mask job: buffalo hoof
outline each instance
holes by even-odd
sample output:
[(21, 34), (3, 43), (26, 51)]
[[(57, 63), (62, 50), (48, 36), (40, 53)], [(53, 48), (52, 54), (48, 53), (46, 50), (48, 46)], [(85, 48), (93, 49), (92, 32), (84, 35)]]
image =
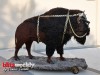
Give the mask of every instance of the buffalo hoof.
[(47, 63), (52, 64), (53, 64), (55, 63), (51, 60), (47, 59)]
[(29, 59), (33, 59), (35, 57), (31, 55), (30, 54)]
[(63, 57), (60, 57), (61, 62), (62, 61), (63, 61), (67, 60)]
[(14, 56), (14, 58), (16, 61), (20, 60), (18, 56)]

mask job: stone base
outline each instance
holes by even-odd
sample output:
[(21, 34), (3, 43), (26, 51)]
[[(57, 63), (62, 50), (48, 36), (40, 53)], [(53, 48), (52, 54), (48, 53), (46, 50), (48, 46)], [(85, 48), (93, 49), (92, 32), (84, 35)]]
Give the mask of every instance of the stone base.
[(32, 68), (30, 69), (41, 70), (60, 70), (64, 71), (69, 69), (73, 67), (79, 67), (83, 69), (87, 69), (87, 65), (85, 59), (81, 58), (64, 58), (67, 60), (63, 61), (60, 61), (59, 58), (55, 57), (52, 57), (52, 61), (55, 63), (51, 64), (47, 63), (46, 59), (47, 61), (47, 57), (42, 57), (36, 56), (32, 59), (29, 59), (28, 56), (19, 56), (20, 60), (19, 61), (15, 61), (13, 57), (8, 60), (10, 62), (17, 64), (22, 64), (26, 63), (31, 64), (29, 63), (33, 64)]

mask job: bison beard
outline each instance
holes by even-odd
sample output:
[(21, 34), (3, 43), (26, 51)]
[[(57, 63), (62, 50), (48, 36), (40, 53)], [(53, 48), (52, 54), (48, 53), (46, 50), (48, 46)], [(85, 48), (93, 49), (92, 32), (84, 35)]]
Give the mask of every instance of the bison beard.
[(74, 37), (76, 40), (78, 42), (83, 45), (84, 45), (85, 41), (86, 41), (86, 37), (80, 38), (74, 36)]
[[(64, 37), (63, 43), (61, 43), (64, 29), (65, 21), (66, 21), (66, 17), (60, 17), (62, 18), (56, 17), (40, 17), (39, 24), (39, 35), (40, 39), (39, 41), (45, 43), (46, 45), (46, 53), (48, 57), (47, 62), (50, 63), (52, 62), (51, 57), (54, 53), (55, 49), (56, 49), (58, 54), (60, 54), (60, 60), (64, 60), (63, 53), (63, 45), (69, 41), (71, 39), (72, 35), (71, 33), (70, 35), (69, 29), (70, 29), (69, 27), (66, 31), (66, 33)], [(31, 59), (34, 57), (31, 54), (30, 50), (32, 42), (34, 41), (38, 41), (37, 33), (37, 22), (38, 16), (34, 17), (33, 17), (26, 20), (17, 27), (15, 35), (15, 46), (16, 44), (15, 51), (15, 57), (14, 55), (15, 60), (18, 60), (19, 59), (17, 55), (19, 50), (25, 42), (26, 46), (26, 47), (28, 54), (29, 58)], [(53, 9), (52, 9), (49, 11), (41, 15), (66, 15), (68, 13), (68, 9), (60, 8), (55, 8)], [(75, 14), (82, 13), (82, 11), (78, 10), (70, 10), (70, 14), (72, 15)], [(85, 37), (82, 39), (75, 37), (77, 39), (75, 40), (82, 44), (86, 43), (85, 42), (86, 37)]]

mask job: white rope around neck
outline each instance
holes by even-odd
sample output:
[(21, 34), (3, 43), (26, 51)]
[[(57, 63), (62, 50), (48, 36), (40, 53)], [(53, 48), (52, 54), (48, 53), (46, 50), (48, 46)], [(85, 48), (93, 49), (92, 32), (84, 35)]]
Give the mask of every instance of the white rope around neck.
[(74, 35), (79, 38), (82, 38), (88, 34), (86, 32), (84, 35), (80, 36), (76, 34), (74, 30), (70, 21), (70, 17), (75, 16), (81, 15), (79, 14), (81, 13), (70, 15), (69, 16), (69, 11), (68, 9), (68, 14), (66, 15), (42, 15), (40, 16), (39, 14), (37, 21), (37, 34), (38, 44), (40, 40), (39, 33), (39, 23), (40, 17), (66, 17), (65, 26), (64, 25), (64, 30), (61, 43), (63, 43), (64, 37), (66, 32), (68, 21), (69, 23), (69, 24)]
[(67, 26), (69, 19), (69, 11), (68, 9), (68, 14), (67, 14), (65, 23), (64, 30), (61, 43), (63, 43), (64, 37), (66, 32)]
[(64, 29), (62, 40), (61, 44), (62, 43), (63, 43), (65, 32), (66, 34), (67, 25), (69, 21), (69, 23), (70, 27), (73, 33), (76, 37), (81, 38), (85, 37), (87, 34), (86, 32), (84, 35), (80, 36), (76, 34), (74, 30), (70, 21), (70, 19), (69, 10), (67, 15), (65, 24)]
[(80, 36), (76, 34), (71, 24), (70, 20), (69, 18), (69, 23), (72, 31), (75, 36), (79, 38), (82, 38), (86, 36), (87, 34), (86, 32), (84, 35)]

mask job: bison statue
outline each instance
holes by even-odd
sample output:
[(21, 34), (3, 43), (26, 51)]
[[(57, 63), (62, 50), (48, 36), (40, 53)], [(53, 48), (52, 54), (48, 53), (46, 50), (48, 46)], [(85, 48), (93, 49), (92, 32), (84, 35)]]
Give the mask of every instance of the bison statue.
[(71, 39), (72, 35), (76, 40), (78, 42), (81, 44), (84, 44), (86, 40), (86, 36), (88, 36), (90, 31), (89, 24), (90, 23), (87, 19), (86, 15), (85, 15), (84, 11), (78, 10), (71, 10), (64, 8), (54, 8), (48, 11), (43, 14), (27, 19), (17, 27), (15, 34), (15, 53), (14, 58), (15, 60), (19, 60), (18, 56), (18, 52), (19, 50), (22, 46), (24, 43), (26, 46), (26, 47), (28, 54), (29, 58), (31, 59), (34, 57), (31, 54), (31, 50), (30, 52), (31, 46), (33, 41), (39, 42), (43, 42), (46, 46), (46, 52), (48, 59), (47, 57), (47, 62), (50, 63), (52, 62), (51, 58), (54, 53), (55, 50), (57, 50), (57, 53), (60, 54), (60, 58), (59, 59), (63, 61), (64, 60), (65, 60), (63, 56), (63, 48), (64, 44), (65, 44)]

